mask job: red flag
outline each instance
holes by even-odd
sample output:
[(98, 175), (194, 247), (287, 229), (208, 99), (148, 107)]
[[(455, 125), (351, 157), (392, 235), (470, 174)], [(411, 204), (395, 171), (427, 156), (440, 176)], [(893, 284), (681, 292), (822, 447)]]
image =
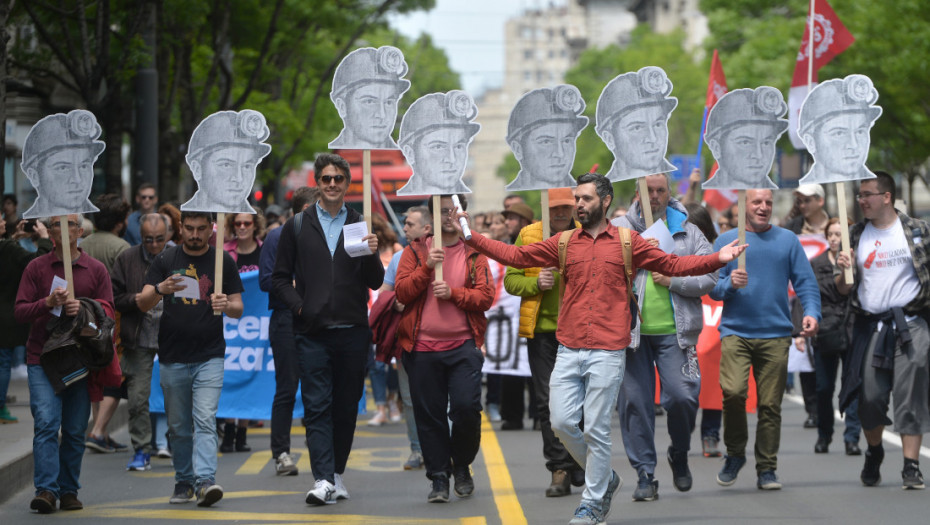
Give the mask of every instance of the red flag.
[[(847, 49), (856, 40), (842, 23), (826, 0), (813, 0), (813, 27), (811, 25), (812, 12), (808, 13), (807, 22), (798, 55), (789, 93), (789, 137), (793, 145), (799, 149), (806, 149), (797, 134), (798, 114), (801, 106), (809, 91), (818, 83), (818, 72), (820, 68), (830, 62), (833, 58)], [(813, 58), (811, 60), (811, 34), (813, 28)], [(808, 76), (809, 67), (811, 72), (810, 87)]]
[(373, 175), (371, 180), (372, 186), (372, 209), (373, 213), (380, 213), (383, 217), (387, 218), (387, 214), (384, 207), (389, 204), (382, 199), (383, 193), (383, 189), (379, 178)]
[[(718, 55), (718, 51), (715, 48), (710, 73), (705, 108), (707, 112), (714, 106), (719, 99), (728, 92), (726, 78)], [(735, 190), (722, 190), (708, 189), (703, 192), (703, 199), (706, 204), (720, 211), (728, 209), (737, 199)], [(710, 171), (708, 179), (714, 176), (718, 168), (716, 161)]]

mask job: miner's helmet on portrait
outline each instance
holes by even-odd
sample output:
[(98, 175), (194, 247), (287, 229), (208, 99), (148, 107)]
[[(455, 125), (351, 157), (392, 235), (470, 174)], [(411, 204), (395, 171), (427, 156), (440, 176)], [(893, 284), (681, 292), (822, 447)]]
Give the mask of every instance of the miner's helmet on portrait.
[(204, 119), (195, 129), (192, 136), (186, 158), (188, 163), (199, 162), (208, 153), (217, 149), (229, 147), (250, 148), (254, 150), (257, 159), (262, 159), (270, 153), (271, 146), (263, 142), (269, 137), (270, 131), (262, 114), (256, 111), (247, 109), (239, 112), (233, 111), (222, 111), (211, 115)]
[(454, 90), (446, 93), (433, 93), (417, 99), (406, 112), (401, 123), (399, 139), (398, 143), (401, 147), (414, 145), (417, 139), (431, 131), (444, 128), (461, 128), (465, 130), (468, 140), (480, 130), (480, 125), (472, 121), (477, 115), (477, 106), (471, 97), (465, 92), (458, 90)]
[(409, 89), (410, 81), (403, 78), (409, 69), (401, 51), (393, 46), (383, 46), (379, 48), (364, 48), (356, 50), (346, 56), (337, 68), (334, 75), (331, 97), (334, 101), (347, 95), (360, 85), (365, 85), (375, 83), (391, 84), (395, 86), (398, 97)]
[(841, 114), (854, 113), (862, 113), (866, 115), (869, 122), (874, 122), (882, 114), (882, 108), (873, 104), (878, 100), (878, 93), (870, 79), (864, 75), (854, 74), (841, 79), (832, 79), (819, 84), (810, 92), (801, 107), (799, 117), (799, 135), (802, 136), (811, 132), (818, 125), (827, 119)]
[(665, 73), (661, 68), (653, 66), (647, 66), (636, 72), (632, 72), (621, 75), (610, 81), (602, 92), (598, 100), (596, 110), (596, 130), (598, 134), (609, 131), (615, 122), (634, 110), (650, 106), (661, 106), (667, 115), (677, 107), (678, 102), (677, 98), (668, 96), (672, 89), (672, 84)]
[(56, 152), (64, 149), (85, 148), (89, 150), (92, 158), (96, 158), (105, 148), (105, 143), (96, 139), (101, 135), (102, 130), (93, 114), (89, 111), (77, 109), (65, 114), (58, 114), (47, 116), (34, 125), (27, 135), (23, 147), (22, 170), (28, 174), (32, 170), (36, 169), (43, 159)]
[(722, 138), (730, 130), (736, 127), (748, 124), (765, 125), (772, 126), (776, 135), (783, 133), (788, 128), (788, 121), (781, 118), (786, 113), (788, 108), (780, 91), (772, 87), (764, 86), (753, 89), (749, 88), (733, 90), (724, 95), (711, 109), (706, 126), (705, 142)]
[(576, 133), (580, 131), (587, 126), (589, 119), (582, 114), (586, 106), (580, 92), (574, 85), (560, 85), (553, 88), (545, 88), (533, 90), (522, 97), (512, 111), (509, 120), (506, 141), (511, 144), (519, 140), (527, 133), (538, 127), (551, 123), (558, 123), (565, 122), (574, 125)]

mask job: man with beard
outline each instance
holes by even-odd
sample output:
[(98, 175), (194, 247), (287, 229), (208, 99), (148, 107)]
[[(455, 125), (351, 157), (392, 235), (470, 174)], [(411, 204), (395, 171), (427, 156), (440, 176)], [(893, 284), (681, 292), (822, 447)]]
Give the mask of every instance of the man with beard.
[[(734, 241), (715, 254), (683, 257), (664, 253), (632, 231), (626, 249), (619, 230), (605, 219), (613, 198), (611, 182), (601, 174), (589, 173), (580, 177), (575, 192), (575, 210), (581, 228), (572, 231), (564, 248), (564, 294), (556, 334), (560, 345), (550, 381), (550, 409), (553, 431), (586, 472), (586, 488), (570, 525), (591, 525), (603, 522), (609, 513), (612, 499), (623, 480), (611, 469), (610, 411), (616, 402), (625, 366), (625, 348), (629, 347), (631, 320), (629, 285), (625, 274), (624, 251), (631, 253), (633, 268), (640, 267), (670, 276), (702, 275), (718, 269), (738, 256), (745, 248)], [(560, 266), (560, 235), (531, 245), (516, 247), (474, 235), (466, 244), (502, 263), (519, 268)], [(585, 422), (584, 431), (579, 427), (583, 413)]]

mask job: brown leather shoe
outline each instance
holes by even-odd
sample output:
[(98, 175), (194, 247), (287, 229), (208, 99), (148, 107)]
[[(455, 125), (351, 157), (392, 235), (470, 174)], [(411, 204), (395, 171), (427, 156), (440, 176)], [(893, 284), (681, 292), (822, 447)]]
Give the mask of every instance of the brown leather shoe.
[(69, 511), (82, 510), (83, 506), (82, 502), (77, 498), (76, 494), (70, 493), (66, 493), (61, 496), (59, 504), (59, 509), (65, 511)]
[(566, 496), (571, 494), (570, 475), (564, 470), (557, 470), (552, 473), (552, 480), (550, 485), (545, 492), (546, 497), (559, 497)]
[(50, 514), (56, 511), (56, 497), (49, 491), (42, 491), (31, 500), (30, 509), (35, 510), (40, 514)]

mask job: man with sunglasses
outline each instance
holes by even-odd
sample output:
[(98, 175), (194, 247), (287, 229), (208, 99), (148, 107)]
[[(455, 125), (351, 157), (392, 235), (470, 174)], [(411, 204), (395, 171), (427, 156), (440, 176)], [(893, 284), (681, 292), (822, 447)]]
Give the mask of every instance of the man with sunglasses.
[(363, 218), (358, 212), (345, 206), (344, 199), (351, 180), (349, 164), (340, 155), (320, 154), (314, 164), (314, 177), (320, 192), (320, 200), (282, 225), (272, 279), (273, 293), (294, 313), (294, 329), (301, 374), (301, 391), (305, 414), (304, 423), (315, 486), (306, 495), (306, 503), (314, 505), (332, 504), (349, 496), (342, 479), (351, 449), (356, 423), (358, 402), (361, 398), (368, 359), (368, 347), (371, 341), (367, 308), (370, 290), (377, 290), (383, 282), (384, 268), (378, 255), (377, 237), (372, 234), (365, 235), (371, 254), (352, 258), (345, 249), (342, 232), (345, 225), (361, 222)]
[(849, 374), (844, 375), (839, 401), (842, 413), (858, 395), (859, 405), (858, 412), (868, 446), (860, 479), (865, 486), (875, 486), (881, 482), (880, 466), (884, 458), (882, 440), (885, 426), (893, 422), (886, 416), (892, 394), (894, 398), (894, 429), (901, 435), (903, 456), (902, 485), (903, 489), (925, 489), (925, 484), (918, 463), (923, 434), (930, 431), (930, 359), (928, 353), (930, 346), (927, 317), (930, 312), (930, 270), (928, 258), (930, 251), (930, 225), (924, 221), (912, 218), (894, 208), (896, 194), (894, 180), (888, 173), (877, 171), (876, 178), (862, 181), (856, 197), (865, 219), (849, 228), (851, 253), (839, 252), (836, 263), (840, 269), (854, 268), (856, 276), (853, 285), (847, 285), (842, 272), (835, 278), (839, 293), (851, 295), (852, 310), (855, 314)]
[(159, 201), (155, 185), (148, 183), (143, 183), (138, 187), (135, 198), (135, 202), (139, 206), (138, 210), (132, 212), (128, 218), (126, 230), (123, 235), (123, 239), (134, 246), (142, 243), (141, 228), (141, 216), (155, 212)]
[(163, 308), (161, 300), (149, 312), (142, 312), (138, 302), (145, 283), (145, 277), (151, 263), (166, 248), (168, 223), (164, 216), (157, 213), (141, 215), (140, 221), (141, 245), (134, 246), (120, 254), (114, 263), (111, 275), (116, 310), (120, 312), (120, 338), (123, 348), (121, 363), (128, 400), (129, 430), (134, 456), (125, 469), (132, 471), (150, 470), (152, 429), (149, 411), (149, 400), (154, 358), (158, 348), (158, 329)]

